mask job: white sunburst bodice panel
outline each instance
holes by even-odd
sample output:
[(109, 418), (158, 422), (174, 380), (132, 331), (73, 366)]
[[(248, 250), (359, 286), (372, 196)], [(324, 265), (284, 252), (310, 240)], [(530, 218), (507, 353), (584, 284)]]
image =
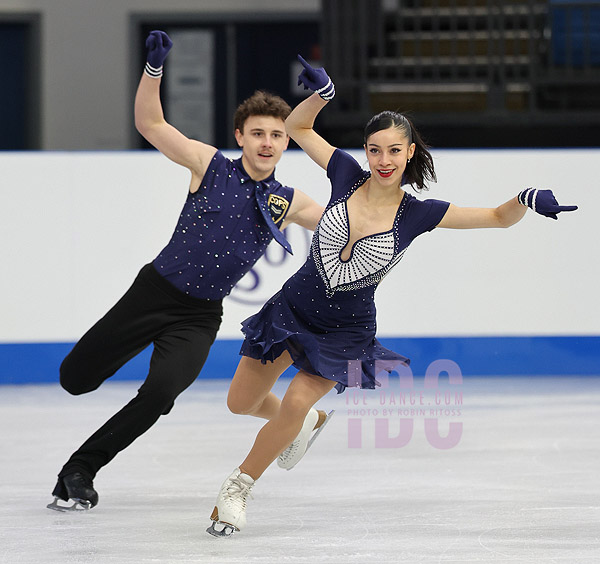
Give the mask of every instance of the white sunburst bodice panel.
[(395, 254), (396, 242), (395, 232), (403, 204), (397, 214), (393, 227), (390, 231), (361, 238), (354, 243), (348, 260), (342, 260), (341, 255), (349, 240), (349, 228), (346, 199), (329, 208), (322, 217), (313, 240), (313, 252), (317, 268), (328, 289), (328, 294), (332, 296), (335, 291), (347, 291), (378, 284), (392, 267), (402, 258), (404, 251)]

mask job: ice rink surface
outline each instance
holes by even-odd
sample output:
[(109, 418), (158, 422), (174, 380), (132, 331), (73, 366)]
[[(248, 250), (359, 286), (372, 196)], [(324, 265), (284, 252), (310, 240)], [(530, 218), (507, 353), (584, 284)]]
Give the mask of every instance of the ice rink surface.
[[(205, 534), (219, 485), (243, 459), (262, 423), (250, 417), (230, 414), (225, 405), (228, 380), (199, 380), (177, 400), (174, 410), (100, 472), (94, 483), (100, 495), (99, 505), (88, 513), (60, 513), (46, 509), (60, 467), (77, 446), (135, 394), (139, 382), (108, 383), (94, 393), (73, 398), (56, 385), (0, 386), (0, 562), (8, 564), (285, 563), (363, 564), (389, 562), (426, 563), (600, 563), (600, 378), (538, 378), (467, 379), (461, 385), (433, 391), (414, 389), (412, 396), (392, 383), (385, 391), (350, 391), (343, 395), (329, 394), (318, 405), (324, 409), (336, 408), (336, 414), (301, 463), (289, 473), (273, 465), (256, 484), (249, 504), (247, 528), (226, 540)], [(285, 380), (275, 390), (282, 393)]]

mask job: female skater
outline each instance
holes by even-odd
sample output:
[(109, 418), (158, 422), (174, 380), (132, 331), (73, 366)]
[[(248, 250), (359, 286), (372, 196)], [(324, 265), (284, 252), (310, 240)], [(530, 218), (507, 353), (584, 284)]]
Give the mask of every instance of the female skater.
[[(508, 227), (518, 222), (524, 215), (528, 206), (538, 213), (556, 219), (559, 212), (576, 210), (576, 206), (559, 206), (551, 191), (528, 189), (496, 208), (461, 208), (439, 200), (418, 200), (401, 187), (409, 183), (417, 190), (426, 189), (428, 180), (436, 180), (432, 157), (411, 122), (401, 114), (386, 111), (373, 117), (365, 127), (364, 144), (370, 172), (364, 171), (350, 155), (332, 146), (313, 130), (314, 119), (336, 92), (324, 69), (314, 69), (299, 56), (304, 67), (298, 82), (315, 92), (295, 108), (286, 120), (286, 131), (310, 157), (327, 172), (332, 188), (331, 198), (313, 236), (311, 252), (306, 262), (263, 307), (260, 312), (243, 322), (244, 341), (241, 360), (229, 390), (228, 407), (235, 413), (251, 414), (269, 419), (260, 431), (248, 456), (223, 483), (211, 518), (213, 522), (207, 532), (223, 537), (243, 528), (246, 522), (246, 502), (254, 483), (279, 455), (279, 465), (289, 469), (303, 456), (313, 429), (322, 428), (323, 416), (311, 407), (335, 386), (341, 393), (348, 385), (373, 389), (383, 360), (388, 371), (394, 363), (409, 362), (406, 358), (381, 346), (376, 337), (375, 289), (384, 276), (399, 261), (414, 238), (437, 227), (458, 229)], [(292, 363), (298, 370), (280, 404), (270, 391), (277, 378)]]

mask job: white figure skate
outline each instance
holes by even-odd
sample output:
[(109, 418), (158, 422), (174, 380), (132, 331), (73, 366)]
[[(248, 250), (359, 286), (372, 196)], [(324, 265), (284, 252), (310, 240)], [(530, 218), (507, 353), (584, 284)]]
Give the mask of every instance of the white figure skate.
[(241, 472), (237, 467), (232, 474), (225, 480), (218, 495), (215, 507), (211, 515), (212, 525), (206, 530), (210, 535), (222, 537), (232, 535), (234, 531), (240, 531), (246, 524), (246, 506), (248, 497), (252, 497), (250, 492), (255, 482), (249, 475)]
[(278, 456), (277, 463), (279, 467), (290, 471), (302, 458), (325, 426), (329, 421), (335, 410), (330, 411), (325, 417), (321, 425), (315, 431), (315, 427), (319, 420), (319, 413), (316, 409), (311, 408), (306, 417), (302, 428), (299, 434), (293, 442)]

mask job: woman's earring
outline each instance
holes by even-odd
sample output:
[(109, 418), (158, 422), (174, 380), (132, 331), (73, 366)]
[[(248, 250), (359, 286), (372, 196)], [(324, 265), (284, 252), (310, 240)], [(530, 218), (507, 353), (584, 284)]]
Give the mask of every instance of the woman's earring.
[(410, 163), (411, 159), (410, 157), (407, 161), (407, 164)]

